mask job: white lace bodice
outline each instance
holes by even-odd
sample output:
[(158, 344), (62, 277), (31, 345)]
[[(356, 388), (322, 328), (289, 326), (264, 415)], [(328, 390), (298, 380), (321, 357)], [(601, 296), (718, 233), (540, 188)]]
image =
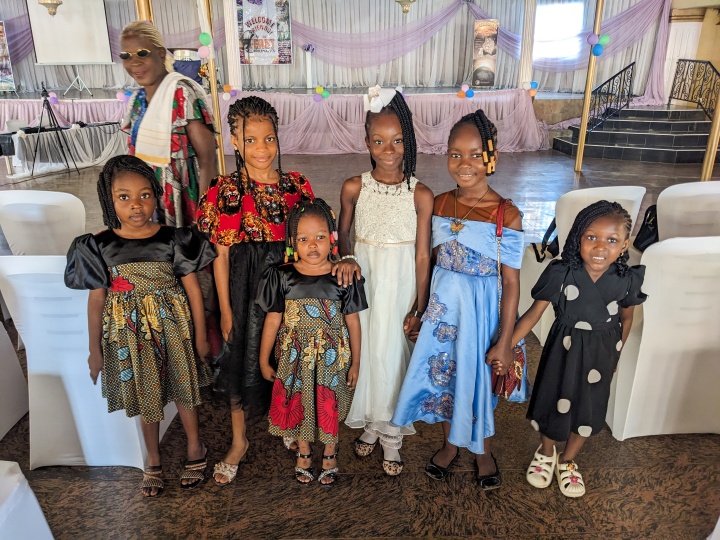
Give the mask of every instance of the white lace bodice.
[(389, 185), (378, 182), (372, 176), (370, 172), (362, 173), (362, 185), (355, 209), (355, 236), (357, 241), (362, 239), (382, 243), (388, 243), (415, 242), (417, 227), (417, 216), (414, 200), (414, 192), (418, 180), (412, 176), (410, 183), (410, 190), (406, 181), (396, 185)]

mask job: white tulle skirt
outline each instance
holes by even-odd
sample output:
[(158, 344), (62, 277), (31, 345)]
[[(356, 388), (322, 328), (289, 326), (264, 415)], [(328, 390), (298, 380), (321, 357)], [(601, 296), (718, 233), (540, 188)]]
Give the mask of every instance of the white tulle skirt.
[(403, 329), (404, 318), (413, 306), (416, 295), (415, 262), (415, 243), (379, 246), (357, 241), (355, 247), (355, 253), (365, 278), (365, 289), (369, 308), (359, 313), (362, 334), (361, 355), (359, 378), (350, 410), (345, 423), (352, 428), (363, 428), (392, 436), (415, 434), (412, 425), (399, 427), (390, 423), (410, 359), (412, 343), (406, 339)]

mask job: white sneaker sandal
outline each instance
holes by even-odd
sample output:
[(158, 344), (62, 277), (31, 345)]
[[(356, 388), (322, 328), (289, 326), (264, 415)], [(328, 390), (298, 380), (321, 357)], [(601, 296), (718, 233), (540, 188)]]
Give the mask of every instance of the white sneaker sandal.
[(557, 451), (553, 444), (553, 456), (546, 456), (540, 452), (542, 445), (540, 445), (535, 453), (526, 473), (526, 478), (529, 484), (539, 489), (547, 488), (552, 482), (557, 459)]
[(577, 464), (573, 461), (565, 463), (557, 463), (555, 471), (561, 493), (567, 497), (573, 498), (582, 497), (585, 493), (585, 485), (581, 474), (579, 473)]

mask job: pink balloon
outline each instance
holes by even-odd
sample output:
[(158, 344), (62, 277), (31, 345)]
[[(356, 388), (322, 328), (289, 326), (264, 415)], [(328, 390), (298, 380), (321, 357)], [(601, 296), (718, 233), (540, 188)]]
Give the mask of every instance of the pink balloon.
[(598, 43), (599, 39), (598, 35), (594, 34), (590, 34), (587, 38), (587, 43), (591, 45), (594, 45)]
[(210, 53), (209, 47), (205, 46), (201, 46), (198, 50), (198, 56), (203, 59), (208, 57)]
[(54, 92), (49, 92), (48, 96), (51, 97), (57, 97), (57, 94)]
[(117, 100), (120, 101), (125, 101), (125, 94), (122, 92), (117, 92), (116, 95)]
[(317, 93), (313, 95), (313, 100), (316, 102), (321, 102), (323, 99), (322, 95)]
[(469, 85), (468, 84), (464, 84), (461, 86), (461, 90), (463, 91), (467, 91), (469, 89)]

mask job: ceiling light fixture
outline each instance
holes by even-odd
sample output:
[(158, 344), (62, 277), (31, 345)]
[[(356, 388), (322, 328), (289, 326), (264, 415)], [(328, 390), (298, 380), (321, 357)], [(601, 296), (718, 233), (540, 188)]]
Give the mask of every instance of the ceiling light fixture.
[(401, 5), (403, 14), (405, 14), (409, 13), (410, 7), (415, 1), (416, 0), (394, 0)]
[(49, 14), (52, 16), (56, 15), (58, 7), (63, 3), (62, 0), (38, 0), (39, 4), (47, 8)]

